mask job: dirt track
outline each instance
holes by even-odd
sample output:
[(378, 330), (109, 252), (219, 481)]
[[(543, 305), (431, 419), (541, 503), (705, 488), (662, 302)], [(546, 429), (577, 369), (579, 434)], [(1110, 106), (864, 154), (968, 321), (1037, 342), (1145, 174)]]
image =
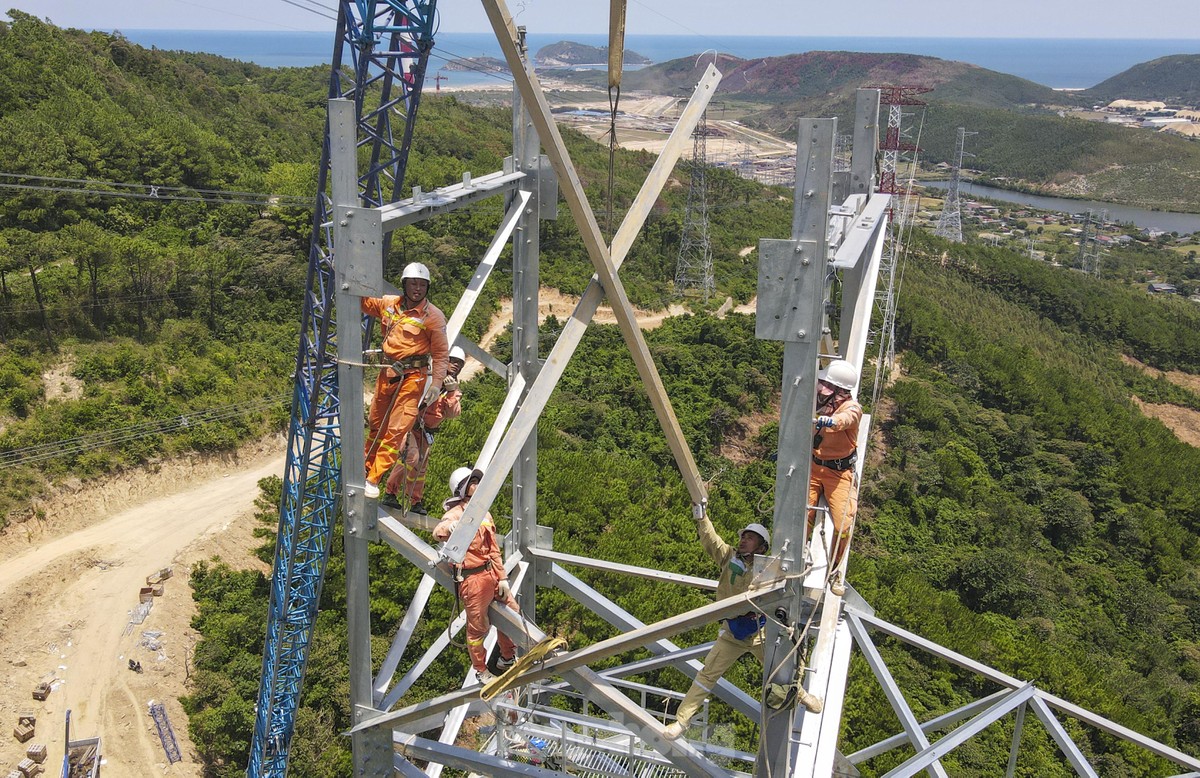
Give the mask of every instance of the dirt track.
[[(241, 568), (256, 562), (250, 557), (253, 505), (259, 478), (282, 474), (284, 442), (279, 439), (244, 452), (239, 457), (208, 463), (182, 462), (162, 467), (157, 473), (140, 473), (89, 493), (65, 497), (60, 504), (47, 506), (47, 521), (36, 526), (19, 525), (0, 537), (0, 665), (6, 669), (0, 682), (0, 721), (5, 737), (0, 740), (0, 773), (16, 767), (27, 747), (10, 736), (18, 712), (33, 711), (37, 717), (36, 735), (29, 743), (46, 744), (49, 754), (46, 764), (55, 774), (62, 757), (64, 714), (71, 709), (72, 737), (101, 736), (107, 778), (141, 778), (148, 775), (197, 776), (202, 775), (187, 736), (187, 720), (177, 699), (185, 693), (186, 665), (196, 638), (189, 625), (194, 611), (187, 579), (193, 563), (217, 554)], [(146, 576), (169, 565), (174, 573), (143, 624), (126, 631)], [(147, 709), (152, 699), (164, 702), (184, 760), (170, 766)], [(40, 681), (50, 681), (55, 688), (45, 702), (32, 700), (31, 689)], [(157, 652), (141, 645), (143, 631), (162, 632)], [(166, 483), (185, 487), (167, 496), (152, 496)], [(127, 668), (130, 657), (139, 660), (144, 670), (140, 675)], [(88, 509), (104, 504), (126, 506), (109, 512)]]

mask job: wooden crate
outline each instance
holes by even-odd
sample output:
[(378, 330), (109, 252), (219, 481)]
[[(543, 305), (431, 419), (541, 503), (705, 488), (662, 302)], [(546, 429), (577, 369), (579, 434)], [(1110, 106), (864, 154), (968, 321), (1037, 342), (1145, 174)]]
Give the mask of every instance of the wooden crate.
[(8, 773), (7, 778), (22, 778), (22, 774), (18, 770), (14, 769)]
[(33, 738), (35, 731), (34, 726), (23, 724), (18, 724), (13, 731), (13, 735), (17, 740), (19, 742), (23, 743), (28, 741)]
[(45, 770), (43, 767), (30, 759), (26, 758), (21, 761), (18, 765), (18, 769), (21, 775), (27, 778), (33, 778)]
[(150, 587), (151, 589), (152, 596), (157, 597), (163, 596), (165, 588), (163, 584), (157, 584)]
[(18, 724), (28, 725), (33, 728), (36, 724), (36, 716), (31, 710), (21, 711), (18, 717)]
[(39, 764), (43, 764), (47, 757), (47, 746), (43, 744), (32, 744), (27, 748), (26, 753), (28, 758)]
[(51, 692), (51, 685), (47, 682), (41, 682), (33, 689), (32, 694), (34, 700), (45, 701)]

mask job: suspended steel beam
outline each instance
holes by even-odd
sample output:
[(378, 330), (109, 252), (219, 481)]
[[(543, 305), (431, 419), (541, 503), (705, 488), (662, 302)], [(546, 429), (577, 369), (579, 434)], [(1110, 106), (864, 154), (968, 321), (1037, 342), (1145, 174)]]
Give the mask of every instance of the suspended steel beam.
[(526, 105), (551, 160), (571, 209), (597, 271), (534, 382), (491, 466), (477, 487), (476, 495), (444, 550), (448, 558), (460, 562), (481, 519), (496, 497), (523, 444), (535, 428), (538, 418), (606, 291), (647, 389), (692, 496), (697, 503), (704, 498), (704, 487), (663, 390), (658, 375), (615, 274), (641, 228), (718, 84), (720, 73), (710, 65), (613, 240), (611, 252), (602, 244), (596, 223), (563, 146), (535, 75), (527, 72), (517, 50), (511, 18), (499, 4), (489, 1), (485, 6)]

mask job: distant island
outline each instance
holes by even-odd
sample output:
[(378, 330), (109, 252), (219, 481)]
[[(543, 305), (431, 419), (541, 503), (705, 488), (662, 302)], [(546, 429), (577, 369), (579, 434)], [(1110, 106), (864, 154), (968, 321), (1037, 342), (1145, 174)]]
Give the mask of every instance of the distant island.
[(486, 56), (451, 59), (441, 69), (452, 71), (466, 71), (508, 73), (509, 69), (505, 61), (497, 58)]
[[(608, 63), (608, 47), (597, 47), (569, 41), (561, 41), (543, 47), (535, 54), (535, 64), (544, 67), (571, 67), (581, 65), (592, 65)], [(653, 64), (651, 59), (625, 48), (624, 59), (625, 64), (644, 65)]]

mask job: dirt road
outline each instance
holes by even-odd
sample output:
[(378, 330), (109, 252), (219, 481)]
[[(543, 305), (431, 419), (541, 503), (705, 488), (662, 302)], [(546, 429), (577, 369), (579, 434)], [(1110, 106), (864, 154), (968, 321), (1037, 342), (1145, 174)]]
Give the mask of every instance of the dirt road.
[[(232, 460), (205, 463), (189, 462), (163, 466), (158, 472), (135, 475), (97, 495), (80, 494), (47, 507), (47, 521), (35, 527), (19, 526), (0, 539), (0, 665), (6, 669), (0, 682), (0, 726), (10, 731), (19, 712), (33, 711), (37, 717), (36, 735), (30, 742), (48, 746), (47, 765), (56, 767), (62, 758), (64, 713), (71, 709), (73, 737), (101, 736), (105, 761), (103, 773), (110, 778), (141, 778), (148, 775), (201, 776), (187, 733), (187, 720), (177, 700), (185, 691), (188, 657), (196, 639), (189, 626), (194, 609), (187, 577), (194, 562), (218, 554), (241, 568), (256, 562), (250, 556), (253, 507), (259, 478), (282, 474), (284, 445), (281, 440), (259, 445)], [(170, 565), (174, 571), (143, 624), (130, 627), (130, 616), (147, 575)], [(164, 702), (184, 760), (170, 766), (147, 708), (152, 699)], [(0, 743), (0, 773), (16, 767), (28, 744), (20, 744), (6, 732)], [(32, 700), (31, 689), (40, 681), (52, 682), (53, 690), (45, 703)], [(125, 507), (99, 517), (88, 505), (123, 503)], [(127, 668), (130, 657), (142, 663), (141, 675)], [(169, 497), (152, 495), (179, 485)], [(148, 641), (142, 632), (162, 633)]]

